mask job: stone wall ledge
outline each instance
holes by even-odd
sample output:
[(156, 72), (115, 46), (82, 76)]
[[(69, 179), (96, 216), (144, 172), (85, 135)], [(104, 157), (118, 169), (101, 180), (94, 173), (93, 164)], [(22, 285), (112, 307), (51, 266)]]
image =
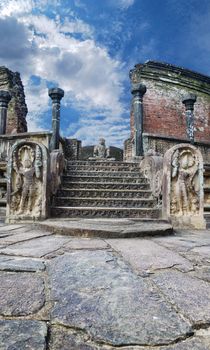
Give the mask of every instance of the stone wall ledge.
[[(143, 133), (143, 137), (145, 137), (157, 139), (168, 140), (172, 142), (188, 143), (189, 145), (190, 141), (188, 139), (184, 138), (179, 138), (168, 136), (161, 135), (159, 134), (147, 133)], [(210, 147), (210, 142), (203, 141), (203, 142), (195, 140), (194, 144), (200, 146)]]

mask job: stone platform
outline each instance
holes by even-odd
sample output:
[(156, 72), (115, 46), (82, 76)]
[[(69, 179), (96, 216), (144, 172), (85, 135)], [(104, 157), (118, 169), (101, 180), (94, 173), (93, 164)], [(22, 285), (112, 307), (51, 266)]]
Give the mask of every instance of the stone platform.
[(35, 225), (43, 230), (43, 229), (56, 234), (76, 236), (87, 237), (115, 238), (127, 238), (147, 236), (164, 235), (168, 235), (173, 234), (173, 229), (171, 225), (167, 221), (161, 220), (157, 220), (147, 219), (141, 220), (133, 218), (134, 219), (108, 219), (104, 218), (92, 219), (86, 219), (80, 218), (68, 219), (62, 218), (64, 219), (49, 219), (39, 223)]
[(145, 238), (119, 239), (80, 238), (60, 235), (28, 225), (7, 225), (1, 224), (0, 232), (0, 350), (7, 350), (71, 350), (111, 350), (115, 349), (130, 350), (210, 350), (210, 231), (180, 231), (170, 236)]

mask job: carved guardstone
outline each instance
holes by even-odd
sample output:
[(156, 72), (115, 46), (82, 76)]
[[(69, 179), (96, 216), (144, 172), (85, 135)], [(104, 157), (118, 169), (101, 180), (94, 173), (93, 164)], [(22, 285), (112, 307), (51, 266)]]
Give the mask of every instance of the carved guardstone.
[(49, 161), (48, 151), (44, 145), (34, 142), (19, 141), (12, 146), (9, 157), (7, 176), (8, 176), (7, 203), (6, 222), (12, 223), (13, 222), (17, 222), (21, 220), (40, 220), (45, 219), (48, 215), (48, 201), (49, 199), (47, 185), (48, 187)]
[(189, 228), (204, 229), (206, 226), (203, 209), (204, 205), (203, 176), (203, 161), (201, 153), (195, 146), (188, 144), (180, 144), (173, 147), (166, 152), (164, 157), (163, 164), (163, 203), (162, 207), (163, 213), (163, 218), (171, 221), (174, 227), (183, 228)]

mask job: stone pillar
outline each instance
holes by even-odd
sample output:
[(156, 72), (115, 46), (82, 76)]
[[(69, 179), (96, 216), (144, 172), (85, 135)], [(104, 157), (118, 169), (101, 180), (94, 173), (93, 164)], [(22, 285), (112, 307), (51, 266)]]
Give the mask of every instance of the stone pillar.
[(194, 112), (193, 114), (194, 108), (194, 104), (196, 101), (196, 95), (192, 94), (188, 94), (182, 101), (182, 102), (185, 106), (185, 110), (187, 127), (187, 135), (189, 139), (191, 144), (194, 144)]
[(144, 153), (143, 148), (143, 136), (142, 138), (143, 130), (143, 97), (146, 92), (146, 87), (144, 84), (138, 83), (134, 83), (131, 88), (131, 92), (133, 96), (133, 102), (132, 100), (133, 108), (135, 125), (134, 144), (135, 149), (134, 151), (134, 155), (137, 156), (143, 156)]
[(64, 95), (64, 91), (62, 89), (58, 88), (51, 88), (50, 90), (49, 88), (48, 94), (52, 100), (52, 132), (53, 132), (51, 140), (51, 151), (55, 149), (59, 149), (59, 140), (60, 120), (60, 102)]
[(5, 134), (6, 130), (7, 112), (8, 106), (9, 101), (10, 103), (11, 97), (11, 96), (9, 92), (5, 90), (0, 90), (0, 135)]

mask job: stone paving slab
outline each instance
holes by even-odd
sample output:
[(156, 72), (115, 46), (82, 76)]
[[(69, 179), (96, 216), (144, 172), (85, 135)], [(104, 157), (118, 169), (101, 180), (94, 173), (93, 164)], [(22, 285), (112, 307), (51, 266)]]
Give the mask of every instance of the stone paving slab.
[(37, 321), (29, 320), (0, 320), (0, 349), (3, 350), (46, 350), (46, 344), (47, 328), (45, 323)]
[(160, 220), (155, 222), (155, 225), (153, 220), (142, 220), (120, 219), (108, 219), (104, 220), (100, 219), (89, 219), (77, 218), (79, 219), (60, 220), (49, 219), (39, 223), (37, 226), (42, 229), (45, 229), (54, 233), (59, 234), (76, 236), (91, 237), (114, 238), (139, 237), (147, 235), (151, 236), (160, 235), (168, 235), (173, 233), (172, 226), (168, 223)]
[(22, 243), (18, 243), (2, 249), (0, 250), (0, 254), (13, 255), (20, 256), (41, 257), (46, 255), (52, 252), (57, 250), (63, 246), (70, 241), (70, 238), (57, 236), (51, 236), (47, 237), (43, 237), (26, 241)]
[[(118, 348), (112, 346), (101, 344), (94, 343), (88, 336), (88, 335), (83, 332), (70, 329), (64, 328), (57, 326), (53, 326), (51, 330), (50, 341), (49, 345), (50, 350), (68, 350), (72, 349), (77, 350), (113, 350)], [(126, 350), (210, 350), (210, 336), (205, 337), (198, 337), (190, 338), (186, 340), (180, 340), (177, 344), (166, 346), (155, 347), (141, 346), (123, 346), (119, 349)]]
[(154, 277), (153, 280), (158, 287), (170, 302), (171, 303), (176, 306), (177, 310), (178, 310), (195, 324), (208, 323), (210, 322), (210, 285), (209, 283), (180, 272), (176, 271), (166, 271)]
[(189, 323), (179, 316), (176, 312), (157, 292), (145, 279), (138, 277), (126, 266), (122, 260), (117, 260), (110, 252), (104, 251), (77, 251), (56, 258), (49, 262), (48, 266), (50, 283), (51, 299), (57, 301), (52, 309), (52, 322), (84, 330), (96, 339), (114, 345), (124, 345), (133, 344), (140, 345), (147, 344), (149, 345), (169, 343), (184, 336), (192, 331)]
[(26, 259), (16, 258), (18, 257), (11, 258), (7, 256), (0, 256), (0, 270), (3, 271), (17, 271), (34, 272), (41, 271), (45, 270), (45, 266), (43, 262), (32, 259)]
[[(210, 350), (210, 264), (209, 259), (210, 231), (179, 231), (174, 236), (128, 239), (110, 239), (65, 237), (45, 232), (42, 228), (38, 234), (33, 225), (9, 225), (0, 227), (0, 240), (10, 237), (12, 241), (0, 246), (0, 350), (43, 350), (112, 350), (116, 349), (133, 350)], [(109, 230), (116, 223), (116, 219), (98, 219), (98, 225), (109, 225)], [(127, 231), (134, 220), (122, 220), (118, 221)], [(90, 224), (92, 219), (85, 219)]]
[(14, 316), (29, 315), (36, 312), (42, 308), (44, 304), (45, 300), (44, 287), (44, 282), (42, 278), (33, 274), (25, 273), (8, 273), (2, 272), (0, 275), (0, 315), (5, 316)]
[(65, 245), (63, 249), (64, 251), (86, 249), (106, 249), (109, 247), (108, 244), (101, 239), (87, 238), (74, 238), (70, 240), (70, 242)]
[(165, 237), (158, 237), (153, 239), (154, 242), (164, 246), (164, 247), (180, 252), (186, 252), (196, 247), (203, 246), (210, 246), (210, 231), (208, 231), (208, 235), (203, 235), (199, 230), (199, 234), (190, 235), (173, 236)]
[(26, 227), (26, 225), (16, 224), (18, 225), (12, 224), (14, 225), (8, 225), (4, 224), (3, 226), (0, 226), (0, 232), (7, 232), (15, 230), (22, 229), (25, 227)]
[(140, 239), (126, 239), (122, 240), (118, 239), (107, 240), (111, 247), (115, 250), (121, 254), (125, 260), (129, 262), (133, 267), (141, 273), (149, 273), (153, 272), (158, 269), (163, 269), (167, 268), (174, 267), (182, 271), (189, 271), (193, 270), (193, 265), (189, 261), (178, 254), (167, 249), (161, 246), (150, 240)]
[(44, 236), (52, 235), (52, 233), (50, 232), (38, 230), (30, 230), (30, 228), (28, 226), (24, 231), (20, 230), (17, 233), (16, 229), (15, 231), (11, 231), (12, 233), (11, 235), (7, 235), (3, 237), (0, 237), (0, 244), (5, 244), (3, 245), (11, 244), (19, 242), (25, 241), (36, 238)]

